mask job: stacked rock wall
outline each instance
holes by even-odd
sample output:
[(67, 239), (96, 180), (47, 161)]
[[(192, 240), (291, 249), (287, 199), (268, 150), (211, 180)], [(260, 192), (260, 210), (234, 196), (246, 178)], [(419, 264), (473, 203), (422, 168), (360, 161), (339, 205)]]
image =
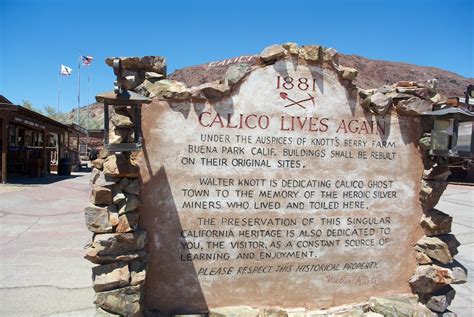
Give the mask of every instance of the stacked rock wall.
[[(98, 265), (92, 269), (93, 287), (96, 293), (94, 302), (97, 306), (99, 312), (127, 316), (141, 316), (143, 297), (143, 288), (146, 272), (146, 253), (145, 248), (147, 241), (146, 232), (140, 230), (138, 226), (139, 216), (137, 209), (140, 205), (138, 197), (141, 187), (138, 180), (139, 169), (134, 162), (134, 153), (110, 153), (106, 150), (101, 150), (98, 158), (92, 162), (93, 168), (90, 181), (92, 188), (90, 205), (85, 208), (86, 223), (87, 227), (93, 234), (92, 241), (87, 249), (85, 258)], [(111, 130), (121, 132), (113, 135), (132, 135), (133, 125), (127, 108), (122, 107), (114, 109), (115, 116), (111, 116)], [(111, 143), (126, 143), (128, 138), (111, 138)]]
[[(122, 153), (118, 154), (101, 151), (99, 158), (93, 162), (91, 204), (86, 209), (86, 225), (93, 234), (93, 239), (85, 258), (99, 265), (93, 269), (93, 280), (96, 293), (95, 302), (99, 309), (110, 313), (129, 316), (139, 316), (142, 312), (143, 287), (146, 273), (146, 233), (140, 230), (138, 225), (140, 200), (139, 170), (134, 160), (135, 153)], [(450, 284), (466, 282), (467, 271), (453, 259), (459, 245), (454, 236), (450, 234), (452, 218), (434, 208), (447, 185), (448, 168), (429, 159), (426, 151), (429, 140), (425, 137), (420, 140), (419, 147), (425, 166), (425, 174), (420, 176), (422, 184), (419, 195), (424, 214), (420, 224), (426, 234), (415, 246), (418, 266), (409, 283), (415, 295), (372, 297), (365, 303), (323, 311), (312, 311), (241, 307), (214, 309), (209, 312), (211, 316), (434, 316), (455, 316), (447, 308), (455, 294)], [(337, 54), (335, 50), (313, 45), (300, 47), (293, 43), (269, 46), (260, 54), (256, 67), (242, 63), (230, 65), (225, 76), (222, 80), (191, 87), (179, 82), (166, 79), (163, 57), (121, 58), (125, 69), (128, 88), (149, 97), (166, 100), (189, 100), (214, 101), (230, 94), (234, 86), (246, 77), (253, 68), (271, 64), (282, 58), (295, 58), (311, 61), (324, 61), (333, 66), (350, 89), (358, 89), (351, 84), (358, 74), (355, 69), (343, 67), (337, 63)], [(402, 116), (419, 117), (423, 112), (430, 111), (433, 105), (444, 101), (436, 91), (436, 81), (426, 82), (402, 82), (372, 90), (358, 90), (360, 106), (370, 113), (381, 116), (393, 111)], [(133, 123), (130, 109), (118, 107), (111, 112), (111, 143), (126, 143), (132, 139)], [(106, 61), (111, 66), (111, 58)]]

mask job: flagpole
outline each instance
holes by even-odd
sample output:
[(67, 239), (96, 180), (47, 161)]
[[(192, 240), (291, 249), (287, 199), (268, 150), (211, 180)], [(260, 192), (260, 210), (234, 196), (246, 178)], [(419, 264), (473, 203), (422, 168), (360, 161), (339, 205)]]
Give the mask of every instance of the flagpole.
[(91, 75), (90, 66), (89, 64), (88, 75), (88, 79), (87, 96), (87, 123), (86, 127), (89, 128), (90, 124), (90, 83)]
[(57, 108), (58, 113), (59, 115), (60, 103), (60, 81), (61, 75), (60, 73), (62, 72), (59, 72), (58, 75), (58, 93)]
[(77, 125), (80, 125), (80, 90), (80, 72), (81, 66), (80, 68), (81, 62), (81, 58), (79, 54), (78, 67), (78, 90), (77, 103), (78, 101), (77, 110)]

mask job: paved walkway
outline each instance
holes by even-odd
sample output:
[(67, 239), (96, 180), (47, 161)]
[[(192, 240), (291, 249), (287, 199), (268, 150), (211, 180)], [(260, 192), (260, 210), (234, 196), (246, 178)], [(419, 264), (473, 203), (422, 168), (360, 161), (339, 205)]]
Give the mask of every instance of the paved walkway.
[(474, 223), (474, 186), (469, 186), (449, 185), (442, 197), (436, 208), (451, 215), (453, 219), (452, 231), (462, 245), (458, 248), (459, 252), (454, 258), (469, 270), (468, 283), (453, 286), (457, 293), (449, 309), (456, 313), (461, 317), (469, 317), (474, 316)]
[[(13, 185), (21, 190), (0, 193), (0, 316), (46, 316), (58, 313), (65, 313), (74, 311), (76, 316), (88, 316), (94, 306), (92, 302), (94, 293), (91, 287), (91, 264), (83, 259), (84, 251), (83, 246), (89, 242), (91, 235), (85, 227), (83, 209), (89, 198), (88, 173), (81, 176), (67, 179), (45, 185), (24, 188), (20, 185)], [(0, 185), (6, 188), (12, 185)]]
[[(83, 209), (89, 198), (88, 175), (78, 177), (16, 191), (0, 192), (0, 316), (93, 316), (95, 311), (92, 303), (94, 294), (91, 285), (91, 264), (83, 258), (83, 246), (87, 244), (91, 237), (85, 226)], [(450, 185), (444, 194), (437, 208), (450, 214), (454, 217), (453, 232), (462, 244), (456, 259), (468, 268), (474, 275), (474, 187)], [(458, 294), (450, 307), (461, 317), (474, 316), (473, 306), (474, 290), (474, 280), (471, 275), (467, 284), (454, 286)]]

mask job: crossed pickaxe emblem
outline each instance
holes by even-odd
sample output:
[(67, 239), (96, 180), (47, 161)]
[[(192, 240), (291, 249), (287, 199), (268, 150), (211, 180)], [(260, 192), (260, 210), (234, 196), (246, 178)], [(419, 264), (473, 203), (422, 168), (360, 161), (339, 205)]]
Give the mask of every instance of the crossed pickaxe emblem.
[(286, 92), (282, 92), (281, 91), (280, 96), (282, 99), (291, 101), (291, 103), (287, 105), (284, 106), (286, 107), (290, 107), (296, 105), (304, 109), (307, 108), (300, 103), (302, 103), (307, 101), (311, 101), (313, 105), (315, 105), (314, 98), (315, 97), (308, 93), (309, 98), (296, 101), (290, 98)]

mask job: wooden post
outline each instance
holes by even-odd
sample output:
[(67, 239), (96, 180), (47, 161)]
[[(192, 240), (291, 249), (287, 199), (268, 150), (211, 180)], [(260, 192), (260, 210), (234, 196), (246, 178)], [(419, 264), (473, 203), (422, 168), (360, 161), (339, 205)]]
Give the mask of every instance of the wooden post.
[(2, 118), (4, 119), (1, 119), (1, 131), (2, 135), (1, 136), (2, 142), (1, 163), (1, 175), (2, 183), (6, 184), (7, 178), (7, 162), (8, 144), (9, 140), (8, 139), (8, 135), (7, 124), (8, 122), (6, 118)]
[(46, 149), (46, 142), (47, 142), (46, 138), (47, 134), (46, 130), (43, 130), (43, 137), (42, 152), (43, 170), (42, 175), (45, 176), (48, 172), (48, 164), (50, 163), (48, 157)]

